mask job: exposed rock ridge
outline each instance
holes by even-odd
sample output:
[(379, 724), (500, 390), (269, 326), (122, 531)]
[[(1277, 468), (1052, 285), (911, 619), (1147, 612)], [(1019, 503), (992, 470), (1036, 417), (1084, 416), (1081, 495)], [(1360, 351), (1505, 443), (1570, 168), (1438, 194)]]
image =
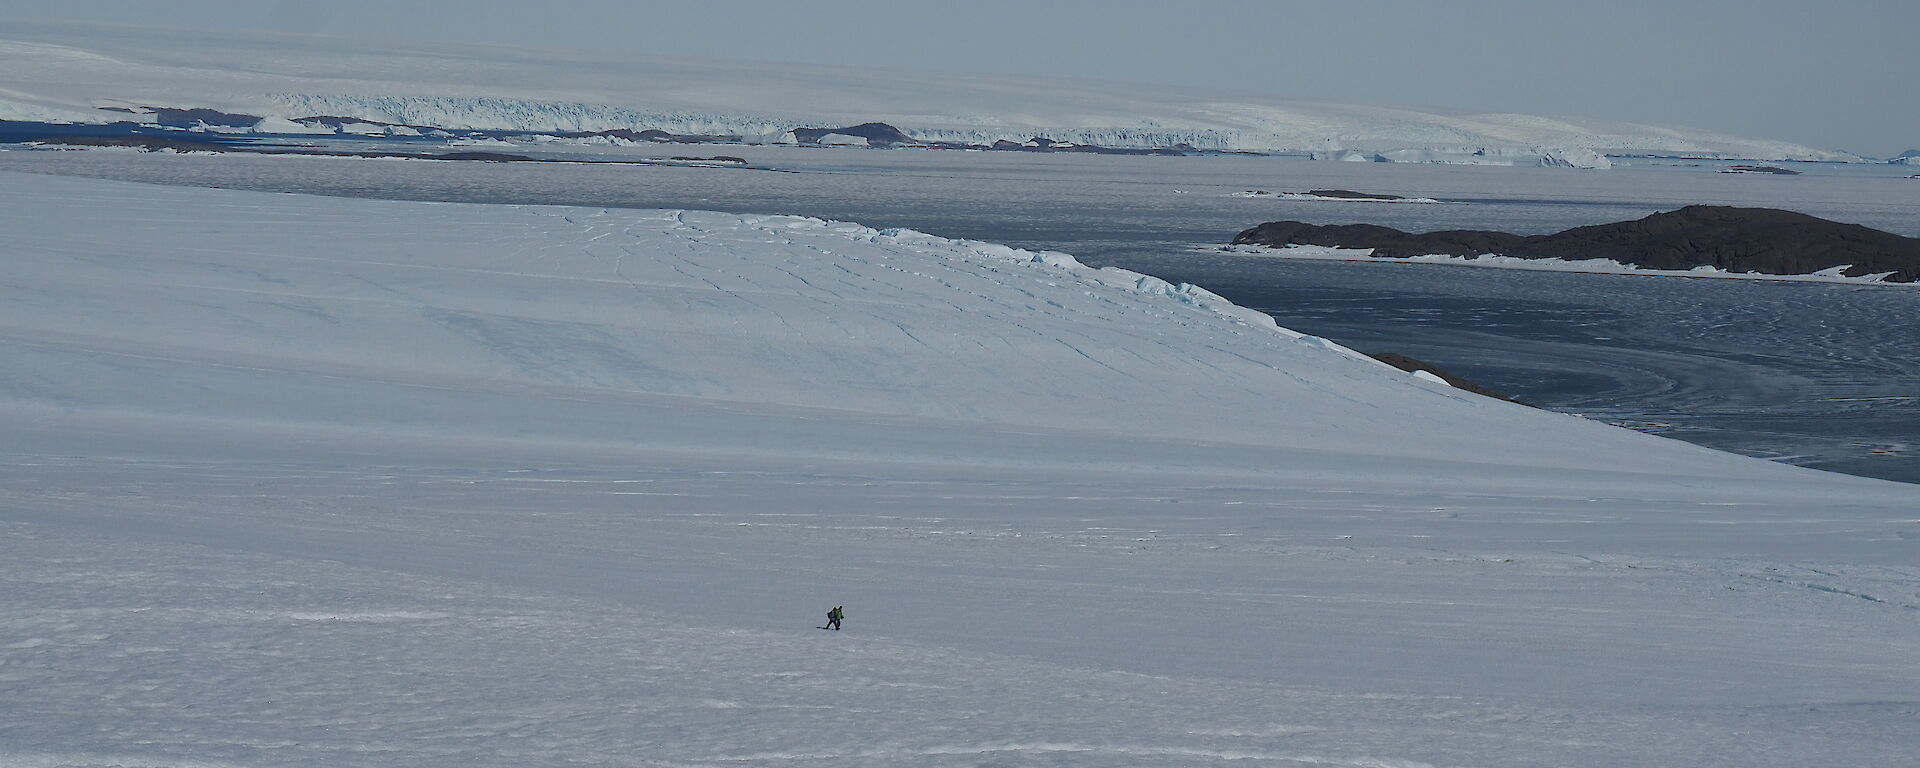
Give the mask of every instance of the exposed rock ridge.
[(1778, 209), (1695, 205), (1630, 221), (1580, 227), (1548, 235), (1527, 236), (1484, 230), (1453, 230), (1414, 234), (1383, 226), (1360, 224), (1323, 226), (1294, 221), (1268, 222), (1239, 233), (1233, 243), (1271, 246), (1306, 245), (1373, 250), (1373, 257), (1404, 258), (1431, 254), (1467, 257), (1489, 254), (1532, 259), (1607, 259), (1647, 269), (1678, 270), (1712, 267), (1735, 273), (1802, 275), (1843, 266), (1842, 276), (1862, 276), (1886, 273), (1888, 282), (1920, 282), (1920, 239)]
[(1409, 372), (1425, 371), (1439, 378), (1455, 388), (1481, 395), (1511, 402), (1520, 402), (1508, 396), (1501, 394), (1425, 361), (1398, 353), (1383, 352), (1381, 353), (1368, 353), (1370, 357), (1398, 369)]

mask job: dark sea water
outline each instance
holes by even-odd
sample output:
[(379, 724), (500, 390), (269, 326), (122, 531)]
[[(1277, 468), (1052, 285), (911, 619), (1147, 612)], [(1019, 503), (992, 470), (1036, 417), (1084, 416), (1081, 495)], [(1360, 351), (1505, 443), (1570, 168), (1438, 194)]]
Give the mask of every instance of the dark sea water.
[[(792, 213), (1068, 252), (1092, 265), (1118, 266), (1204, 287), (1273, 315), (1284, 325), (1368, 352), (1395, 351), (1429, 361), (1526, 402), (1744, 454), (1866, 476), (1920, 483), (1920, 288), (1555, 273), (1421, 264), (1313, 262), (1224, 253), (1209, 248), (1262, 221), (1369, 222), (1411, 230), (1478, 228), (1534, 233), (1633, 218), (1695, 202), (1778, 207), (1920, 237), (1920, 182), (1892, 167), (1799, 165), (1800, 176), (1719, 174), (1717, 165), (1653, 160), (1609, 171), (1316, 162), (1291, 158), (1203, 157), (1186, 158), (740, 147), (629, 149), (626, 155), (723, 154), (747, 157), (758, 169), (468, 163), (250, 156), (180, 156), (115, 152), (0, 151), (0, 169), (166, 183), (377, 198)], [(1442, 204), (1293, 201), (1232, 196), (1244, 190), (1299, 191), (1334, 188), (1442, 199)], [(557, 157), (619, 156), (610, 149), (552, 148)]]

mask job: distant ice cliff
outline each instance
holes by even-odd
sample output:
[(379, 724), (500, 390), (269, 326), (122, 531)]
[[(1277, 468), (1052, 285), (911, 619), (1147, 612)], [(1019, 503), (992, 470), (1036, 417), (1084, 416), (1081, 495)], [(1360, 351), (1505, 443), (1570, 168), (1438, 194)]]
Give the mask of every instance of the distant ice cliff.
[(0, 24), (0, 70), (8, 73), (0, 95), (0, 120), (114, 123), (146, 108), (202, 108), (278, 120), (318, 116), (451, 129), (542, 131), (646, 130), (775, 141), (790, 130), (885, 122), (923, 140), (987, 144), (1036, 138), (1120, 148), (1194, 147), (1199, 149), (1313, 153), (1319, 156), (1395, 161), (1607, 167), (1607, 155), (1662, 155), (1735, 159), (1849, 161), (1861, 157), (1788, 143), (1685, 129), (1587, 119), (1508, 114), (1456, 114), (1392, 107), (1298, 102), (1180, 88), (1025, 77), (992, 77), (543, 51), (448, 44), (372, 42), (344, 38), (7, 22)]

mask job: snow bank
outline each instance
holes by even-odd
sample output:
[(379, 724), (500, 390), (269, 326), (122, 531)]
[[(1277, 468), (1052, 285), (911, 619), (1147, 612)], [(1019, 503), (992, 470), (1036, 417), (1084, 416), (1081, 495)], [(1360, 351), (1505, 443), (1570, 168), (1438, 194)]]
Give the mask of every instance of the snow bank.
[[(1196, 288), (1046, 253), (813, 219), (692, 212), (380, 202), (0, 174), (7, 273), (0, 296), (0, 765), (407, 765), (494, 768), (567, 763), (762, 766), (1492, 766), (1906, 767), (1920, 748), (1914, 721), (1920, 545), (1912, 487), (1774, 465), (1474, 396), (1354, 356)], [(847, 606), (845, 631), (815, 630), (831, 605)]]
[[(1270, 318), (1201, 289), (1121, 270), (1085, 268), (1069, 256), (800, 218), (706, 213), (459, 206), (272, 196), (35, 178), (31, 188), (49, 191), (12, 205), (22, 220), (62, 232), (95, 233), (107, 253), (144, 253), (140, 269), (157, 270), (136, 296), (76, 294), (49, 313), (43, 299), (17, 304), (11, 320), (27, 327), (125, 336), (135, 330), (117, 323), (134, 306), (161, 315), (172, 347), (200, 348), (210, 362), (287, 356), (284, 333), (311, 334), (288, 365), (319, 370), (332, 366), (388, 371), (393, 376), (486, 380), (1065, 429), (1405, 454), (1436, 458), (1478, 453), (1521, 464), (1645, 466), (1643, 439), (1690, 456), (1701, 449), (1480, 398), (1437, 395), (1401, 373), (1329, 342), (1277, 328)], [(203, 387), (119, 390), (78, 383), (60, 395), (66, 407), (147, 410), (226, 418), (226, 405), (255, 401), (262, 412), (305, 423), (334, 423), (344, 403), (250, 390), (203, 401)], [(391, 310), (321, 322), (294, 303), (261, 300), (244, 313), (205, 314), (193, 297), (204, 290), (336, 291), (345, 276), (417, 298)], [(124, 195), (150, 210), (138, 244), (114, 240), (123, 229), (94, 219), (127, 206), (104, 202)], [(1192, 390), (1194, 371), (1206, 371), (1205, 408), (1154, 407), (1176, 393)], [(1503, 438), (1509, 430), (1558, 435), (1550, 447)], [(459, 290), (417, 279), (432, 274), (476, 275)], [(568, 291), (565, 301), (533, 301), (519, 286)], [(247, 215), (211, 227), (217, 211), (230, 204)], [(1594, 440), (1628, 446), (1626, 451), (1588, 451)]]

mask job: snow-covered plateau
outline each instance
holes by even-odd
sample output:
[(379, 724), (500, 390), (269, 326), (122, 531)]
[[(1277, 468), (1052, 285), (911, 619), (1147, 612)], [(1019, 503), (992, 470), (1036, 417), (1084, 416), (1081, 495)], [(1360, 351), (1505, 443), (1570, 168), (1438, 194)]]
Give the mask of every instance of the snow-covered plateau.
[[(0, 766), (1376, 766), (1911, 766), (1920, 737), (1920, 506), (1911, 486), (1777, 465), (1471, 395), (1383, 366), (1196, 289), (1051, 254), (811, 219), (695, 212), (370, 201), (0, 173), (0, 436)], [(845, 631), (816, 630), (832, 606), (846, 606)]]
[(364, 119), (357, 131), (381, 130), (378, 124), (455, 129), (549, 132), (656, 129), (678, 134), (739, 135), (750, 141), (779, 141), (793, 129), (883, 121), (921, 140), (986, 144), (1042, 137), (1061, 142), (1126, 148), (1190, 146), (1202, 149), (1298, 152), (1386, 161), (1608, 167), (1607, 155), (1652, 155), (1765, 160), (1859, 160), (1851, 154), (1705, 131), (1587, 119), (1507, 114), (1452, 114), (1403, 108), (1293, 101), (1173, 87), (1006, 76), (991, 77), (592, 54), (478, 46), (380, 43), (334, 38), (0, 21), (0, 120), (97, 123), (130, 120), (149, 108), (208, 109), (260, 117), (260, 130), (288, 133), (336, 132), (334, 125), (288, 122), (299, 117)]

